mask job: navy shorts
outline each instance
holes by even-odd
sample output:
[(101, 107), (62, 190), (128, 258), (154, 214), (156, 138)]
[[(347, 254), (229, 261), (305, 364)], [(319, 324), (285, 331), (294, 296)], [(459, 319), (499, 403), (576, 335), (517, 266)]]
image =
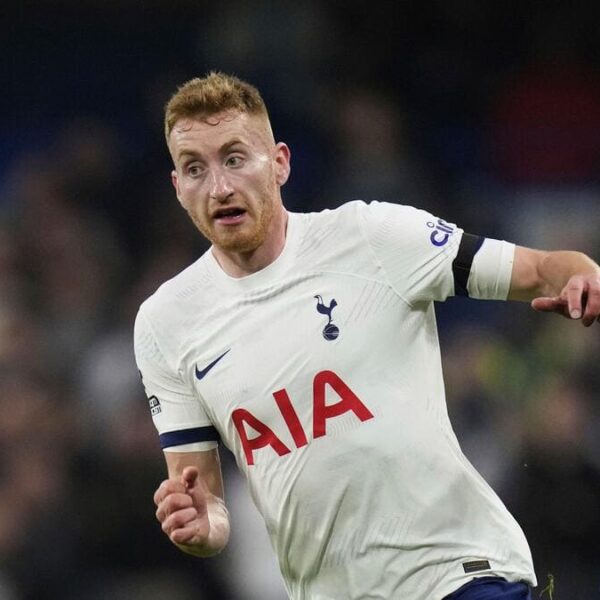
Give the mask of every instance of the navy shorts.
[(516, 583), (510, 583), (503, 579), (494, 577), (480, 577), (464, 585), (456, 591), (444, 598), (444, 600), (531, 600), (531, 588), (525, 583), (520, 582)]

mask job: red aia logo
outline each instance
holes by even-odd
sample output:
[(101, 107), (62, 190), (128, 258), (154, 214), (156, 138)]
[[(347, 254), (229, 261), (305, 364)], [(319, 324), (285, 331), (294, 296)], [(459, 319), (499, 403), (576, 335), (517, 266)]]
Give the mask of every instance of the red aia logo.
[[(369, 410), (341, 378), (332, 371), (321, 371), (315, 377), (313, 383), (313, 439), (326, 435), (326, 420), (341, 415), (351, 410), (361, 422), (373, 418), (373, 414)], [(248, 465), (254, 465), (253, 451), (269, 446), (280, 456), (287, 454), (291, 451), (269, 427), (245, 409), (239, 408), (232, 412), (232, 419), (242, 443)], [(298, 416), (285, 389), (282, 389), (273, 393), (275, 401), (297, 448), (307, 445), (308, 441)], [(329, 405), (325, 405), (326, 388), (328, 384), (340, 398), (338, 402)], [(259, 434), (255, 437), (249, 438), (247, 433), (246, 424)]]

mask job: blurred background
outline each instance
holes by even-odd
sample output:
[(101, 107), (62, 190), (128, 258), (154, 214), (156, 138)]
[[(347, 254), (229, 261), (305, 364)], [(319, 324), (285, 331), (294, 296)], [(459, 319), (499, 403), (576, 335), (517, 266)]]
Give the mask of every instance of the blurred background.
[[(162, 134), (162, 106), (179, 83), (213, 69), (232, 72), (260, 87), (270, 109), (277, 140), (287, 141), (292, 150), (292, 176), (283, 193), (289, 210), (318, 210), (358, 198), (386, 200), (425, 208), (471, 232), (544, 249), (573, 248), (600, 259), (600, 43), (597, 3), (458, 0), (378, 2), (296, 0), (292, 2), (172, 0), (168, 1), (4, 1), (0, 18), (0, 600), (108, 599), (281, 600), (285, 597), (269, 543), (230, 456), (223, 456), (233, 527), (231, 546), (220, 557), (203, 561), (184, 556), (167, 541), (154, 518), (153, 491), (165, 474), (164, 463), (132, 355), (132, 324), (139, 303), (166, 279), (197, 258), (207, 247), (179, 207), (169, 182), (170, 162)], [(527, 306), (453, 299), (438, 307), (450, 415), (464, 450), (519, 520), (530, 541), (542, 589), (550, 572), (556, 578), (556, 600), (600, 599), (600, 327), (586, 329), (552, 315), (535, 315)]]

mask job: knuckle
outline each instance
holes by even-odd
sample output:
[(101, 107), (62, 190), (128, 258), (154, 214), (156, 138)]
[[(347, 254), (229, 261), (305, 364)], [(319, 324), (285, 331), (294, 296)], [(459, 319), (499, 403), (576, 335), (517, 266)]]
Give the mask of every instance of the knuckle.
[(163, 495), (163, 488), (162, 483), (156, 490), (153, 496), (154, 502), (159, 505), (161, 499)]
[(186, 526), (193, 520), (194, 516), (188, 508), (183, 510), (179, 510), (169, 515), (162, 524), (163, 531), (170, 534)]
[(171, 541), (176, 544), (181, 544), (186, 542), (187, 540), (187, 536), (184, 532), (175, 530), (177, 531), (172, 532), (170, 536), (169, 536)]
[(173, 494), (168, 497), (168, 504), (169, 512), (173, 512), (180, 509), (185, 508), (189, 505), (188, 497), (184, 495), (180, 494)]
[(172, 530), (177, 529), (181, 527), (184, 523), (185, 521), (185, 515), (180, 511), (178, 511), (170, 516), (170, 525)]
[(159, 499), (166, 497), (169, 493), (168, 486), (165, 484), (168, 482), (162, 482), (155, 492), (154, 497), (157, 503), (161, 500)]
[(192, 500), (188, 495), (176, 492), (171, 492), (162, 499), (159, 498), (157, 504), (157, 509), (156, 514), (159, 519), (162, 513), (163, 518), (177, 510), (191, 506)]
[(170, 515), (163, 525), (166, 529), (164, 531), (170, 535), (179, 527), (177, 520), (177, 519), (174, 515)]

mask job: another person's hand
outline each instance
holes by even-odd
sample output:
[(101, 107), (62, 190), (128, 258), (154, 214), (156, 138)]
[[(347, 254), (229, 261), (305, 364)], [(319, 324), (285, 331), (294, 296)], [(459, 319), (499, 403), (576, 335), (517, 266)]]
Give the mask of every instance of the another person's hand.
[(583, 325), (587, 327), (593, 324), (596, 320), (600, 320), (600, 274), (588, 274), (586, 275), (576, 275), (571, 277), (559, 295), (555, 297), (538, 297), (531, 302), (531, 306), (537, 311), (548, 312), (555, 312), (571, 319), (581, 319)]
[(210, 494), (206, 485), (199, 476), (198, 469), (194, 467), (186, 467), (179, 479), (168, 479), (162, 482), (154, 495), (154, 501), (157, 507), (156, 516), (162, 526), (162, 529), (172, 542), (185, 551), (196, 555), (211, 554), (209, 535), (211, 530), (208, 511), (208, 501)]

